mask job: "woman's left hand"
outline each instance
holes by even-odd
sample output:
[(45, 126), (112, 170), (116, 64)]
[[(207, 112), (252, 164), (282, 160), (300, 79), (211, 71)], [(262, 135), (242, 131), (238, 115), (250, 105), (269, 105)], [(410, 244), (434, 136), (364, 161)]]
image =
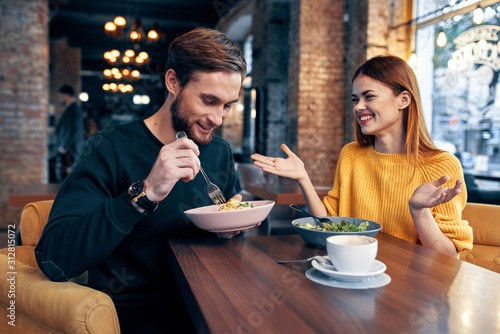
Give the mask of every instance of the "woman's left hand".
[(458, 179), (454, 188), (441, 187), (449, 180), (449, 176), (442, 176), (440, 179), (426, 183), (418, 187), (414, 192), (409, 202), (410, 209), (420, 210), (422, 209), (435, 207), (436, 206), (448, 202), (461, 192), (463, 181)]

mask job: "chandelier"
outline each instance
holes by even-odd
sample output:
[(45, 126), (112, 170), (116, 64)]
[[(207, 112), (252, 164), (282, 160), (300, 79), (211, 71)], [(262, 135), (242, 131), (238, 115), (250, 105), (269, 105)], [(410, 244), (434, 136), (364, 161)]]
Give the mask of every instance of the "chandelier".
[[(114, 20), (106, 23), (104, 27), (106, 34), (116, 39), (128, 41), (132, 43), (132, 47), (122, 52), (116, 49), (105, 52), (103, 56), (105, 61), (113, 67), (104, 70), (103, 74), (106, 79), (120, 81), (124, 80), (129, 81), (139, 80), (141, 74), (138, 68), (150, 62), (150, 58), (147, 52), (143, 51), (139, 51), (140, 43), (152, 44), (164, 39), (165, 35), (156, 22), (146, 35), (140, 19), (136, 18), (130, 28), (126, 30), (126, 19), (118, 15)], [(133, 91), (133, 87), (129, 84), (113, 83), (105, 83), (102, 88), (107, 91), (127, 93)]]
[(115, 67), (116, 68), (109, 69), (105, 69), (103, 72), (104, 77), (107, 79), (111, 79), (120, 80), (124, 79), (128, 81), (131, 81), (136, 80), (140, 78), (140, 74), (139, 70), (131, 70), (127, 68), (125, 68), (121, 70)]
[(140, 19), (136, 18), (128, 31), (125, 29), (127, 21), (122, 16), (117, 16), (114, 20), (106, 23), (104, 27), (106, 33), (111, 36), (118, 39), (128, 38), (131, 42), (136, 43), (144, 42), (148, 44), (156, 43), (161, 40), (164, 40), (165, 36), (164, 32), (160, 28), (158, 23), (154, 23), (151, 29), (146, 34), (144, 30)]
[(111, 65), (130, 65), (141, 66), (150, 62), (150, 59), (148, 53), (144, 51), (139, 52), (136, 57), (135, 50), (129, 49), (124, 52), (122, 57), (120, 59), (121, 53), (115, 49), (110, 51), (106, 51), (104, 54), (104, 59)]
[(118, 84), (113, 82), (111, 83), (106, 83), (102, 85), (102, 89), (105, 91), (117, 92), (119, 91), (122, 93), (129, 93), (133, 92), (133, 88), (132, 85), (128, 84)]

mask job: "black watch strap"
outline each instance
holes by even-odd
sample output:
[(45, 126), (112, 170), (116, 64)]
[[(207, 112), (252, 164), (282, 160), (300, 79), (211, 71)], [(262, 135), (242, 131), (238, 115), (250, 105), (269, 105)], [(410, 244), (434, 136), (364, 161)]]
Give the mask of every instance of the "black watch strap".
[(148, 199), (145, 193), (146, 188), (143, 181), (137, 181), (132, 184), (129, 189), (127, 194), (129, 199), (131, 200), (139, 206), (149, 212), (152, 212), (156, 210), (158, 206), (158, 202), (155, 202)]
[(152, 212), (156, 210), (158, 206), (158, 202), (154, 202), (148, 199), (145, 194), (143, 194), (145, 195), (132, 200), (135, 202), (135, 203), (144, 209), (150, 212)]

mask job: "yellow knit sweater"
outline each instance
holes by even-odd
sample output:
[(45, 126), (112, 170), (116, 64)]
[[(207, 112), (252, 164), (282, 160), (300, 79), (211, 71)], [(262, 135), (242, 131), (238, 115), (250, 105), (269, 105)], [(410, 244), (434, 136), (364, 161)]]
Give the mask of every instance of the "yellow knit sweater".
[[(420, 161), (414, 175), (412, 167), (408, 163), (406, 154), (381, 154), (374, 150), (373, 146), (361, 147), (356, 143), (350, 143), (343, 148), (340, 155), (335, 177), (333, 188), (324, 199), (324, 203), (330, 216), (352, 217), (370, 220), (381, 223), (383, 232), (414, 243), (419, 243), (417, 231), (414, 225), (409, 209), (408, 202), (416, 188), (425, 183), (438, 179), (444, 175), (450, 176), (450, 180), (444, 186), (453, 187), (458, 179), (464, 180), (461, 164), (456, 157), (446, 152), (439, 153), (430, 159)], [(461, 213), (466, 204), (467, 196), (464, 182), (462, 192), (450, 201), (430, 209), (433, 216), (441, 231), (453, 241), (458, 251), (472, 248), (472, 229), (468, 226), (468, 222), (461, 219)]]

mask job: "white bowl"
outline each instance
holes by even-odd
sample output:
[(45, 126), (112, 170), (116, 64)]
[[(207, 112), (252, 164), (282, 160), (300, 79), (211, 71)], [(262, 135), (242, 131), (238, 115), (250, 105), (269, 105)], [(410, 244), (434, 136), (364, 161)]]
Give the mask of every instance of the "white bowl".
[(218, 211), (219, 205), (213, 205), (191, 209), (184, 212), (190, 221), (198, 228), (212, 232), (226, 232), (243, 230), (251, 228), (266, 219), (275, 203), (274, 201), (266, 200), (261, 200), (257, 201), (248, 201), (248, 203), (253, 204), (253, 208), (230, 211)]

